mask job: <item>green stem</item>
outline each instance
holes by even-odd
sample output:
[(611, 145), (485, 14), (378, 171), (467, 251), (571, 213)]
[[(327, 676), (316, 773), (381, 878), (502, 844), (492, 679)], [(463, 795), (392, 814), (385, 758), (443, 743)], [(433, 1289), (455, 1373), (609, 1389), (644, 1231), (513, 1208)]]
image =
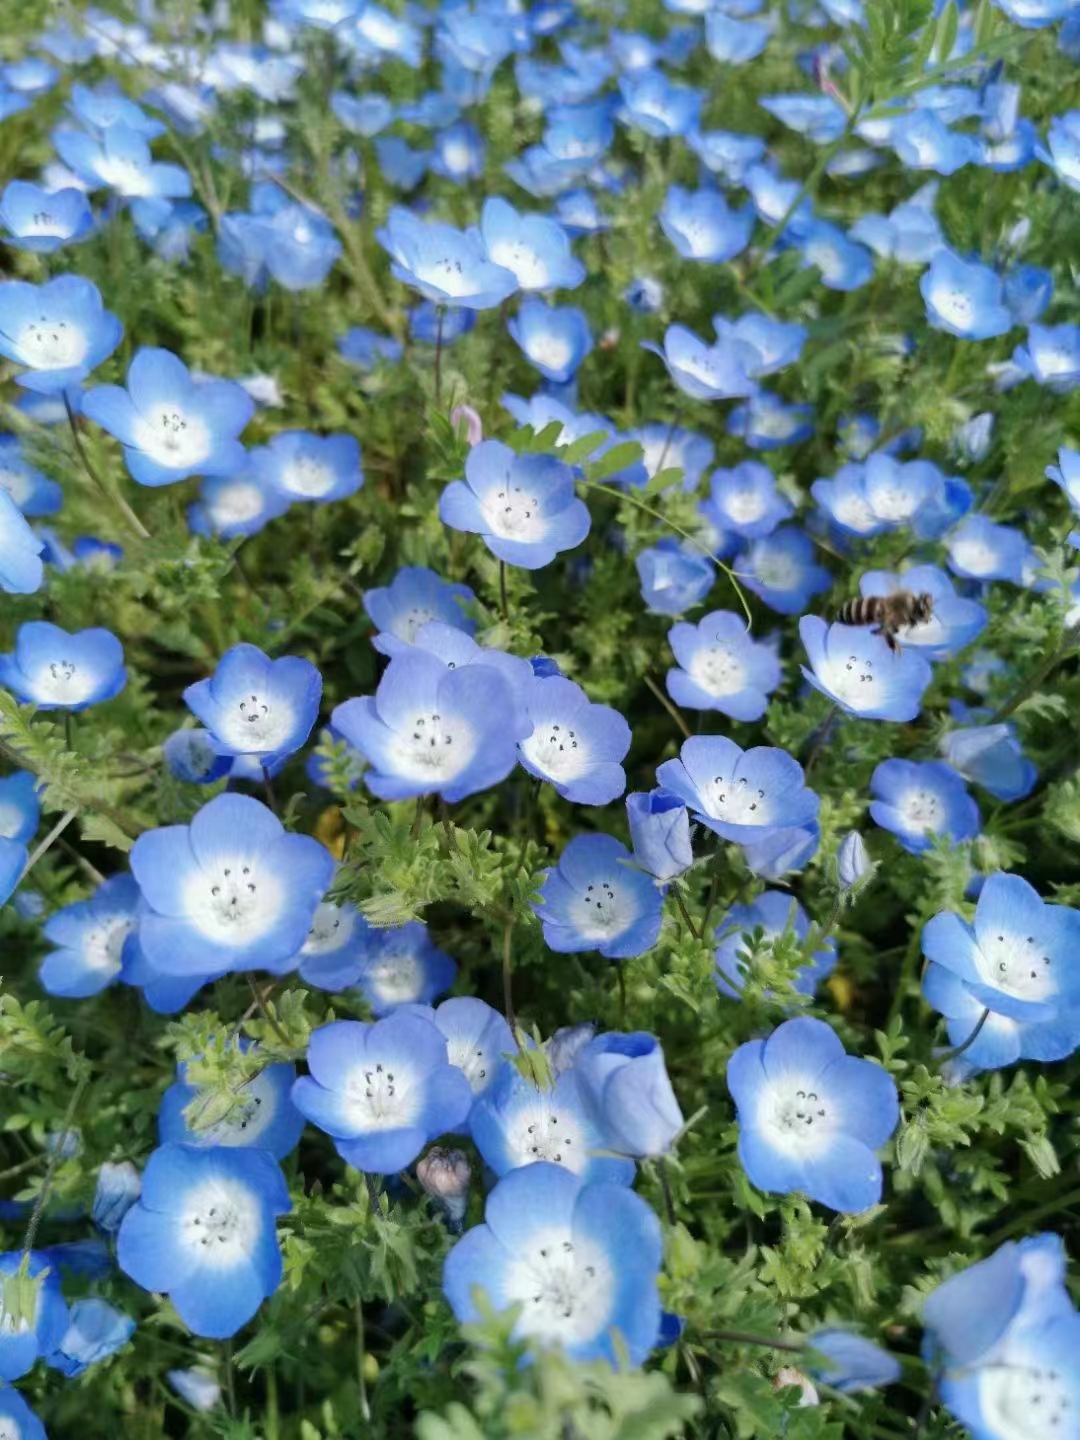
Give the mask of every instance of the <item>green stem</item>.
[(994, 713), (990, 723), (999, 723), (1012, 714), (1027, 699), (1038, 690), (1041, 685), (1057, 665), (1075, 651), (1080, 644), (1080, 625), (1074, 625), (1065, 631), (1058, 646), (1031, 674)]
[(79, 810), (73, 809), (66, 812), (53, 827), (30, 855), (19, 877), (19, 884), (26, 877), (37, 863), (67, 827), (77, 816)]
[(944, 1063), (955, 1059), (962, 1055), (974, 1044), (990, 1016), (990, 1009), (986, 1007), (970, 1034), (959, 1046), (946, 1051), (938, 1057), (940, 1063)]
[(85, 472), (93, 484), (107, 501), (115, 503), (135, 533), (142, 539), (147, 540), (151, 539), (151, 535), (125, 500), (119, 493), (112, 493), (98, 474), (90, 460), (77, 426), (76, 418), (68, 394), (64, 392), (64, 403), (75, 448)]
[(501, 615), (504, 621), (509, 621), (509, 604), (508, 599), (506, 565), (504, 561), (500, 559), (499, 564), (499, 582)]
[(516, 1037), (517, 1029), (512, 997), (512, 943), (514, 928), (514, 921), (512, 917), (504, 922), (502, 948), (502, 975), (504, 1006), (504, 1014), (512, 1034)]
[(679, 710), (668, 698), (648, 673), (643, 676), (644, 683), (672, 718), (685, 738), (691, 738), (693, 733)]
[(672, 893), (677, 907), (684, 922), (691, 935), (698, 941), (702, 938), (695, 926), (686, 906), (685, 901), (677, 887), (673, 887)]
[(362, 1418), (366, 1425), (371, 1423), (371, 1412), (368, 1398), (365, 1371), (365, 1349), (364, 1320), (361, 1300), (357, 1300), (355, 1304), (357, 1384), (360, 1409)]
[(23, 1243), (23, 1252), (28, 1255), (32, 1251), (43, 1210), (48, 1197), (55, 1171), (62, 1158), (68, 1135), (71, 1131), (76, 1110), (89, 1081), (89, 1068), (84, 1068), (76, 1084), (63, 1119), (62, 1126), (49, 1157), (46, 1171), (29, 1220)]
[(804, 1342), (785, 1341), (747, 1331), (719, 1329), (700, 1332), (701, 1338), (734, 1344), (751, 1345), (791, 1353), (802, 1353), (806, 1348)]
[(849, 117), (841, 134), (820, 153), (803, 184), (782, 216), (767, 232), (760, 244), (761, 254), (766, 254), (774, 241), (783, 231), (803, 201), (813, 196), (819, 181), (832, 159), (837, 155), (853, 134), (860, 114), (856, 109)]

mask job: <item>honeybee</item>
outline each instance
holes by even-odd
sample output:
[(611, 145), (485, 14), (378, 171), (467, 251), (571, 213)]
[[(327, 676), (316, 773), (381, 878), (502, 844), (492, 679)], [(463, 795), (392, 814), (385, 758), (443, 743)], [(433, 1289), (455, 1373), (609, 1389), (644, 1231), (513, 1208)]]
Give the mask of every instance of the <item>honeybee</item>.
[(873, 626), (873, 633), (880, 634), (894, 654), (899, 654), (901, 649), (897, 636), (898, 631), (911, 626), (928, 622), (933, 614), (933, 597), (927, 593), (915, 593), (905, 590), (898, 590), (886, 596), (874, 596), (858, 597), (846, 602), (838, 613), (838, 620), (843, 623), (858, 626)]

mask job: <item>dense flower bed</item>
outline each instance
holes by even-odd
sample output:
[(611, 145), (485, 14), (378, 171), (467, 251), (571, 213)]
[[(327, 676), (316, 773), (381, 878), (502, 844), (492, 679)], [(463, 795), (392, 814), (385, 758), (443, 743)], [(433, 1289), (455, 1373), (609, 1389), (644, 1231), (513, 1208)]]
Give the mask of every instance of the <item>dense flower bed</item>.
[(424, 0), (167, 0), (65, 11), (0, 0), (0, 357), (0, 971), (0, 1438), (212, 1436), (268, 1440), (419, 1436), (423, 1440), (774, 1440), (1075, 1440), (1080, 1434), (1080, 1318), (1070, 1296), (1080, 1010), (1080, 576), (1077, 299), (1080, 7), (1074, 0)]

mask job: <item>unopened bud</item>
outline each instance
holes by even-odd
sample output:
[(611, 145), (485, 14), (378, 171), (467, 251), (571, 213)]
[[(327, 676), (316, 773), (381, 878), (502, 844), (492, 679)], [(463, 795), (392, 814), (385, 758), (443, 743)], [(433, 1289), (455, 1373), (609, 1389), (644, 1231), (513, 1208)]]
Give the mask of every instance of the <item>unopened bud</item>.
[(477, 411), (470, 406), (462, 404), (454, 408), (451, 412), (451, 422), (458, 430), (464, 423), (465, 431), (465, 437), (471, 446), (478, 444), (483, 438), (483, 428), (481, 418)]
[(841, 843), (837, 852), (837, 869), (839, 884), (843, 890), (850, 890), (872, 871), (872, 863), (861, 835), (854, 831), (848, 834)]
[(418, 1161), (416, 1169), (417, 1177), (424, 1191), (441, 1205), (445, 1212), (451, 1229), (457, 1233), (462, 1229), (468, 1202), (468, 1195), (472, 1171), (467, 1156), (460, 1150), (434, 1146)]
[(780, 1369), (773, 1378), (773, 1389), (779, 1391), (788, 1387), (795, 1387), (800, 1391), (799, 1408), (817, 1406), (820, 1402), (816, 1388), (810, 1379), (795, 1367), (787, 1366)]
[(585, 1021), (574, 1025), (562, 1027), (555, 1031), (546, 1044), (547, 1057), (553, 1074), (557, 1076), (570, 1068), (581, 1051), (589, 1044), (596, 1034), (598, 1025), (592, 1021)]
[(116, 1233), (124, 1216), (139, 1197), (141, 1186), (140, 1173), (130, 1161), (116, 1163), (106, 1162), (99, 1169), (97, 1185), (92, 1206), (92, 1219), (100, 1228), (108, 1233)]

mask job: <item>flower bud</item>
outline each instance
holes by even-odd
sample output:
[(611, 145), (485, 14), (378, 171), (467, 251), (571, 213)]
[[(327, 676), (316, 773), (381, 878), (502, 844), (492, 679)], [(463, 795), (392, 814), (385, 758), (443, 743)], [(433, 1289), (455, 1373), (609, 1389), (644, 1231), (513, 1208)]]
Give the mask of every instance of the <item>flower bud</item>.
[(598, 1131), (602, 1147), (636, 1158), (665, 1155), (685, 1122), (667, 1073), (663, 1053), (656, 1037), (640, 1032), (630, 1034), (611, 1033), (595, 1037), (576, 1059), (575, 1068), (580, 1096)]
[(141, 1180), (138, 1170), (130, 1161), (117, 1163), (105, 1162), (99, 1169), (96, 1189), (92, 1205), (92, 1219), (99, 1228), (114, 1235), (119, 1229), (123, 1217), (140, 1196)]
[(858, 832), (852, 831), (842, 841), (837, 852), (837, 868), (839, 883), (843, 890), (850, 890), (872, 870), (872, 864), (861, 836)]
[(184, 1401), (197, 1411), (206, 1412), (212, 1409), (219, 1403), (221, 1395), (221, 1387), (215, 1378), (206, 1370), (197, 1368), (186, 1370), (177, 1369), (167, 1372), (167, 1380)]
[(634, 858), (638, 865), (661, 881), (667, 881), (683, 873), (693, 861), (688, 811), (682, 801), (675, 795), (662, 789), (657, 789), (647, 793), (639, 792), (628, 795), (626, 804)]
[(465, 431), (465, 437), (471, 446), (477, 445), (483, 438), (483, 429), (481, 417), (475, 409), (470, 406), (464, 404), (455, 407), (451, 412), (451, 423), (458, 429), (464, 421)]
[(787, 1387), (795, 1387), (800, 1391), (799, 1408), (816, 1406), (820, 1403), (817, 1389), (808, 1377), (793, 1366), (786, 1366), (779, 1369), (773, 1379), (773, 1389), (779, 1391)]
[(458, 1232), (462, 1229), (468, 1202), (468, 1192), (472, 1173), (470, 1164), (464, 1152), (434, 1145), (418, 1162), (416, 1169), (417, 1177), (425, 1193), (441, 1204), (453, 1231)]

